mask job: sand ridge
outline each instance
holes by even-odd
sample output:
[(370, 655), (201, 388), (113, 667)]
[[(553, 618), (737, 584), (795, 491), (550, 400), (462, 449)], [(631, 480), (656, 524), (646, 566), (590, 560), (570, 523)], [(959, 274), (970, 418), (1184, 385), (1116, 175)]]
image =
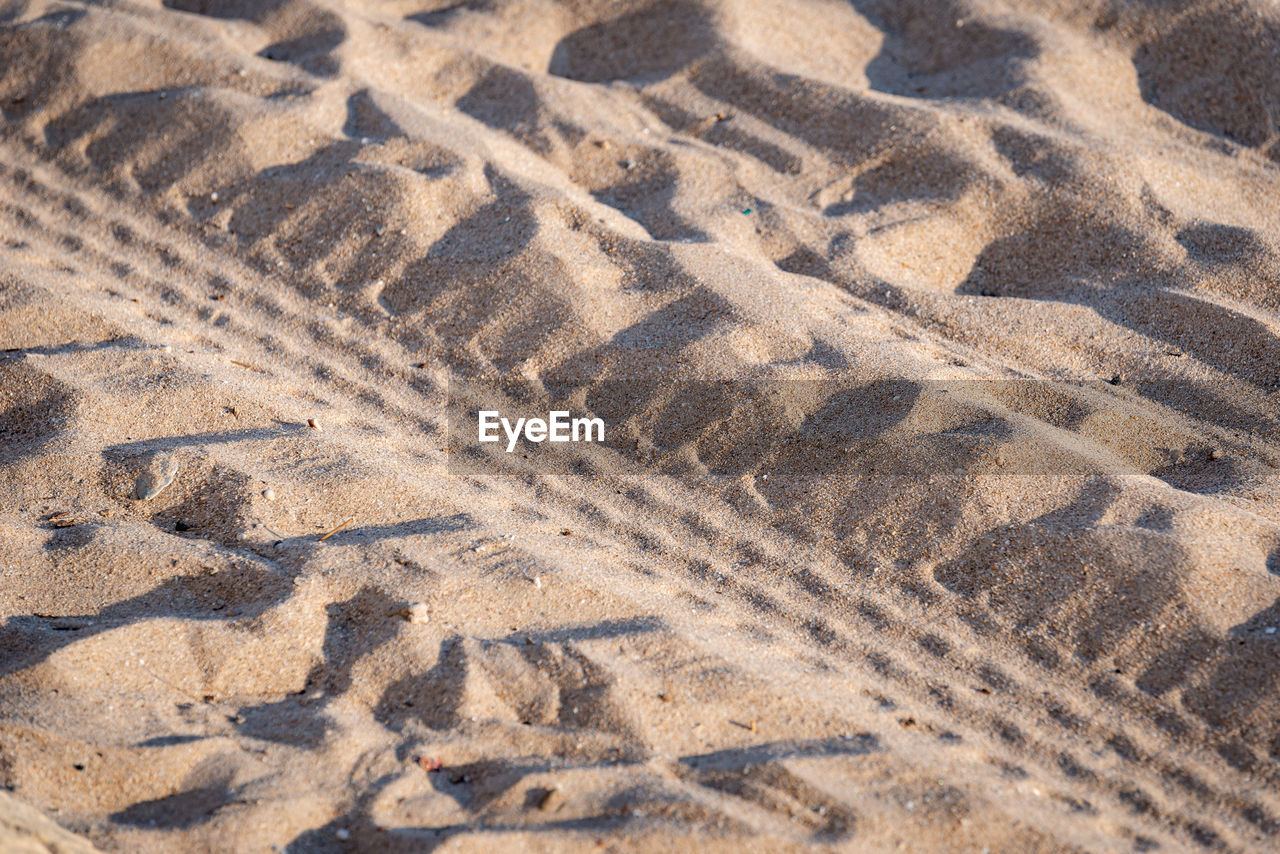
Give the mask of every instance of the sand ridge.
[[(1280, 54), (1280, 13), (1266, 3), (488, 2), (30, 2), (0, 6), (0, 578), (0, 777), (10, 794), (107, 850), (730, 850), (1268, 850), (1280, 829), (1277, 709), (1280, 575), (1280, 218), (1276, 86), (1263, 72)], [(735, 455), (723, 444), (723, 410), (704, 407), (652, 451), (655, 474), (640, 476), (605, 452), (582, 459), (587, 476), (551, 477), (497, 454), (466, 474), (449, 471), (446, 400), (452, 382), (508, 392), (568, 376), (636, 424), (678, 403), (672, 377), (745, 379), (774, 386), (889, 375), (921, 428), (887, 477), (856, 456)], [(933, 417), (919, 402), (939, 381), (985, 384), (997, 398), (981, 418)], [(1085, 470), (1036, 475), (1012, 470), (1023, 436)], [(783, 446), (825, 403), (791, 395), (768, 422)], [(137, 493), (149, 470), (175, 475), (146, 502)], [(1008, 435), (998, 461), (972, 443)]]

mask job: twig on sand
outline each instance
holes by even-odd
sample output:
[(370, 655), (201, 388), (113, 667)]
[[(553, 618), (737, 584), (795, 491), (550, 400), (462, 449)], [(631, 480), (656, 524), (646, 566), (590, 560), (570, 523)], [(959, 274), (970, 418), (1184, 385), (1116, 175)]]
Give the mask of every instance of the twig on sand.
[(354, 517), (348, 517), (336, 527), (319, 538), (319, 541), (323, 542), (337, 533), (347, 526), (352, 521)]

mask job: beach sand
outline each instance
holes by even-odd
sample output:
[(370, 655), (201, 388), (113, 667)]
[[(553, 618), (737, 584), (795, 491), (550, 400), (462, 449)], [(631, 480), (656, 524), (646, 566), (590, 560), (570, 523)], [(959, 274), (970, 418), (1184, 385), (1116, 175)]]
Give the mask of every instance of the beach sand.
[[(1272, 2), (669, 0), (656, 2), (236, 0), (9, 0), (0, 4), (0, 778), (0, 848), (74, 852), (35, 811), (104, 851), (1266, 851), (1280, 844), (1280, 8)], [(460, 454), (448, 429), (449, 390), (541, 392), (551, 378), (633, 432), (552, 474), (520, 454)], [(849, 389), (865, 418), (827, 442), (825, 382)], [(988, 402), (948, 409), (960, 388)]]

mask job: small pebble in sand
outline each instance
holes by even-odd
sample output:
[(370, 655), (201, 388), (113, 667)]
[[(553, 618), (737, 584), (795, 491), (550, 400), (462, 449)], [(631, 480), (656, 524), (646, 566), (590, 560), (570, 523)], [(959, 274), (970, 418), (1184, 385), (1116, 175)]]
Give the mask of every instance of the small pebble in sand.
[(344, 841), (350, 839), (350, 831), (344, 828), (340, 828), (335, 831), (335, 836), (340, 840)]
[(306, 422), (308, 427), (316, 430), (320, 429), (317, 420), (313, 418), (308, 418)]
[(165, 452), (153, 454), (148, 461), (146, 470), (138, 476), (135, 485), (135, 495), (140, 500), (146, 501), (154, 499), (167, 487), (173, 482), (179, 470), (177, 459), (172, 454)]
[(533, 799), (538, 809), (545, 812), (556, 811), (563, 805), (564, 798), (557, 788), (548, 788), (534, 794)]
[(161, 352), (166, 353), (171, 353), (173, 349), (171, 345), (166, 344), (160, 347)]
[(535, 588), (540, 589), (542, 588), (542, 582), (540, 576), (535, 576), (533, 581)]
[(212, 203), (217, 203), (219, 198), (219, 194), (215, 191), (210, 193), (210, 199)]
[(424, 602), (416, 602), (409, 605), (404, 612), (405, 619), (412, 624), (425, 624), (429, 622), (429, 610), (428, 605)]
[(262, 494), (264, 499), (268, 501), (274, 501), (276, 498), (276, 494), (275, 490), (271, 488), (266, 488)]
[(1211, 450), (1209, 455), (1211, 460), (1217, 460), (1221, 459), (1223, 455), (1221, 450), (1215, 448)]

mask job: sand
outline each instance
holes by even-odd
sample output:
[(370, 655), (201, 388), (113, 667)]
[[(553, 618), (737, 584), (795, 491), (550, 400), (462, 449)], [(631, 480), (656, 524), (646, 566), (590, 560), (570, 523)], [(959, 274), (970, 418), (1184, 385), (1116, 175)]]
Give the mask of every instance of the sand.
[[(1252, 2), (670, 0), (655, 2), (236, 0), (13, 0), (0, 4), (0, 778), (0, 848), (75, 851), (39, 813), (103, 851), (1266, 851), (1280, 844), (1280, 7)], [(520, 455), (461, 453), (447, 427), (453, 398), (550, 393), (607, 410), (622, 436), (551, 471)], [(829, 431), (830, 384), (852, 391), (857, 423)]]

